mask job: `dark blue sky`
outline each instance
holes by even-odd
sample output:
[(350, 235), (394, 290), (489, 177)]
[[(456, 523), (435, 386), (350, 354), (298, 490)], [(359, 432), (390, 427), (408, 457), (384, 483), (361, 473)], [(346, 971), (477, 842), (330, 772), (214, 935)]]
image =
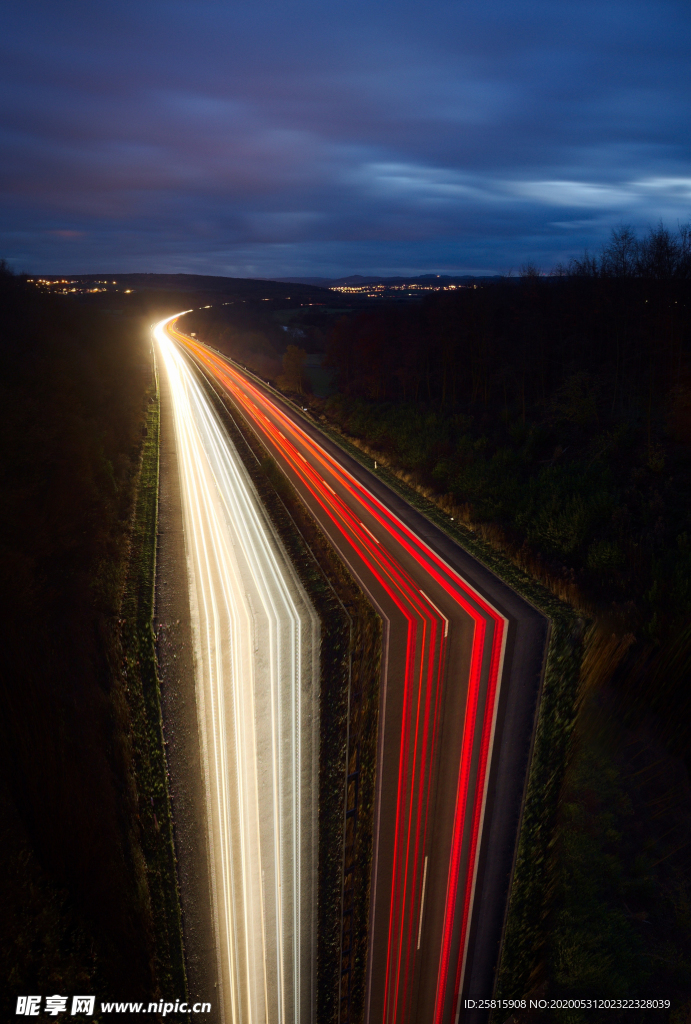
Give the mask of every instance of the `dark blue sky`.
[(612, 225), (687, 222), (691, 215), (691, 4), (686, 0), (549, 0), (537, 2), (351, 2), (244, 0), (116, 0), (7, 0), (0, 6), (0, 256), (30, 272), (183, 271), (241, 276), (338, 275), (357, 272), (505, 272), (532, 259), (545, 269), (604, 240)]

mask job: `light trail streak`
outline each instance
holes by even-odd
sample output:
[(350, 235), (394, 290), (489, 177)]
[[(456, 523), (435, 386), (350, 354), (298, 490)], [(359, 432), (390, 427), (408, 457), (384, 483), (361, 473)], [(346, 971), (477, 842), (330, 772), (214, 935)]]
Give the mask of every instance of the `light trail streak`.
[[(389, 693), (397, 698), (399, 710), (386, 712), (378, 773), (381, 793), (383, 771), (388, 780), (376, 826), (378, 848), (372, 885), (376, 898), (369, 955), (379, 966), (370, 972), (369, 1023), (395, 1024), (424, 1018), (438, 1024), (453, 1020), (463, 981), (483, 819), (508, 620), (357, 479), (280, 405), (224, 358), (178, 331), (172, 322), (169, 331), (227, 393), (290, 476), (386, 620), (397, 640), (385, 659), (390, 666)], [(438, 778), (443, 771), (454, 800), (442, 824), (434, 809), (439, 799)], [(437, 893), (444, 892), (443, 903), (422, 920), (423, 894), (433, 882)], [(459, 732), (451, 738), (441, 726), (451, 701), (459, 706)], [(463, 651), (456, 646), (452, 676), (448, 664), (449, 645), (460, 632), (465, 637)], [(430, 846), (432, 834), (444, 837), (437, 849)], [(466, 659), (465, 677), (459, 677), (458, 660)]]
[[(454, 1015), (463, 980), (477, 866), (478, 840), (487, 788), (487, 769), (501, 679), (507, 620), (482, 597), (254, 383), (205, 346), (177, 332), (172, 325), (173, 336), (190, 351), (225, 390), (328, 521), (333, 540), (386, 617), (397, 614), (401, 644), (399, 689), (402, 697), (396, 754), (391, 753), (386, 768), (390, 773), (395, 762), (396, 786), (388, 802), (393, 844), (381, 884), (388, 888), (387, 911), (377, 908), (371, 954), (385, 947), (382, 976), (372, 982), (383, 989), (380, 1019), (389, 1024), (414, 1019), (413, 986), (421, 964), (417, 945), (436, 949), (431, 969), (437, 975), (430, 1017), (438, 1024)], [(426, 877), (422, 865), (429, 862), (428, 845), (433, 816), (434, 775), (440, 756), (440, 720), (448, 682), (445, 678), (449, 618), (428, 595), (432, 585), (452, 609), (458, 628), (460, 618), (471, 626), (469, 662), (455, 783), (456, 799), (445, 858), (435, 855), (432, 869), (445, 877), (445, 898), (437, 935), (422, 943), (422, 919), (417, 922)]]
[(223, 1020), (237, 1024), (305, 1024), (313, 1019), (316, 913), (316, 837), (318, 742), (318, 621), (234, 447), (184, 355), (166, 333), (164, 320), (153, 330), (170, 385), (180, 472), (191, 612), (195, 650), (195, 674), (205, 778), (214, 922)]

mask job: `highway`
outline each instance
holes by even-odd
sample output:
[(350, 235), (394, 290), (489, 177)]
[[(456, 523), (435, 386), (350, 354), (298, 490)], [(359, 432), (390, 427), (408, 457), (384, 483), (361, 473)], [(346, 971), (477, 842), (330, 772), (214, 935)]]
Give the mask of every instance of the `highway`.
[(316, 953), (316, 893), (319, 637), (319, 621), (267, 516), (242, 463), (183, 352), (170, 339), (163, 320), (153, 329), (159, 355), (170, 384), (180, 476), (195, 660), (196, 687), (205, 786), (213, 912), (221, 1020), (234, 1024), (300, 1024), (313, 1020)]
[(366, 1011), (368, 1024), (444, 1023), (473, 1018), (460, 1012), (463, 995), (491, 995), (547, 634), (547, 621), (497, 578), (325, 436), (313, 424), (240, 367), (187, 335), (171, 319), (167, 331), (240, 411), (282, 467), (382, 617), (384, 629)]

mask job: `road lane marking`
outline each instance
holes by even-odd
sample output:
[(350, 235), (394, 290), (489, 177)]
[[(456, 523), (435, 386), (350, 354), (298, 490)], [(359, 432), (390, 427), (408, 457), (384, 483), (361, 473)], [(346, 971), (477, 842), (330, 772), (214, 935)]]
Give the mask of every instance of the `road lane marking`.
[(438, 607), (424, 591), (419, 587), (420, 592), (428, 603), (433, 607), (444, 621), (444, 637), (446, 638), (448, 635), (449, 624), (449, 620), (441, 611)]
[(376, 544), (380, 544), (380, 542), (374, 535), (366, 526), (363, 522), (360, 521), (360, 525), (363, 528)]
[(424, 904), (426, 892), (426, 883), (428, 863), (428, 856), (425, 857), (422, 888), (420, 908), (417, 950), (419, 950), (421, 946), (421, 938), (423, 918)]

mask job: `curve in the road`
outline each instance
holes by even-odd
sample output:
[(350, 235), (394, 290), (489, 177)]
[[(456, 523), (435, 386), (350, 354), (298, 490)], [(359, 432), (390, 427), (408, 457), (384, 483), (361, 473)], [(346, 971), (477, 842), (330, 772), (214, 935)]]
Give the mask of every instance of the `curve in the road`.
[(180, 472), (196, 663), (197, 696), (206, 785), (209, 847), (222, 1019), (235, 1024), (300, 1024), (313, 1018), (315, 946), (316, 807), (318, 700), (318, 620), (259, 499), (240, 458), (191, 368), (189, 358), (168, 337), (163, 322), (154, 329), (160, 354), (170, 382)]
[[(168, 330), (231, 399), (286, 472), (383, 617), (387, 642), (382, 689), (366, 1019), (373, 1024), (424, 1020), (440, 1024), (458, 1019), (461, 996), (480, 984), (489, 995), (496, 958), (546, 633), (544, 620), (495, 577), (454, 545), (293, 411), (233, 363), (178, 330), (173, 322)], [(497, 742), (498, 735), (514, 744), (505, 752)]]

